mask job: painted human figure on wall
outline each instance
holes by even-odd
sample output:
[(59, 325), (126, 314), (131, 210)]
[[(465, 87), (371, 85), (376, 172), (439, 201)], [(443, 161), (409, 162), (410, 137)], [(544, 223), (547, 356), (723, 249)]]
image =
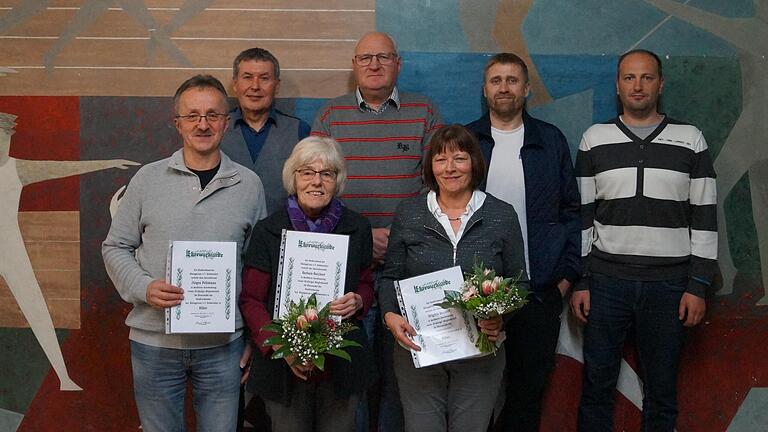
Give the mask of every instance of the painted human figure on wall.
[(75, 391), (82, 390), (69, 376), (55, 332), (53, 323), (40, 287), (32, 267), (21, 233), (18, 221), (18, 211), (22, 188), (29, 184), (112, 168), (124, 169), (140, 164), (125, 160), (62, 161), (24, 160), (10, 157), (11, 138), (14, 131), (16, 115), (0, 113), (0, 246), (0, 276), (4, 279), (38, 341), (60, 380), (60, 389), (64, 391)]
[(725, 199), (746, 172), (749, 176), (753, 215), (761, 261), (764, 295), (758, 300), (757, 305), (768, 305), (768, 207), (768, 144), (764, 141), (768, 133), (768, 124), (765, 120), (764, 110), (768, 100), (768, 61), (765, 56), (765, 45), (756, 41), (768, 41), (768, 0), (755, 0), (755, 15), (750, 18), (728, 18), (669, 0), (645, 0), (650, 4), (671, 15), (707, 31), (731, 44), (737, 51), (741, 70), (742, 108), (740, 115), (714, 163), (717, 174), (718, 200), (717, 205), (719, 222), (722, 227), (719, 231), (719, 244), (718, 259), (724, 284), (718, 294), (724, 295), (733, 293), (733, 283), (737, 272), (729, 247), (727, 221), (725, 217)]

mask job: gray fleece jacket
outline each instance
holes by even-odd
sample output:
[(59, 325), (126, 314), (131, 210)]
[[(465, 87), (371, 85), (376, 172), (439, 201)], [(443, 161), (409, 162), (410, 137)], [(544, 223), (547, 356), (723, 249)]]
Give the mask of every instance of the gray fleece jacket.
[[(184, 165), (182, 150), (178, 150), (169, 158), (151, 163), (141, 168), (130, 181), (102, 247), (102, 253), (107, 271), (122, 299), (134, 305), (125, 322), (131, 328), (130, 339), (148, 345), (167, 348), (190, 349), (206, 348), (223, 345), (241, 336), (243, 322), (238, 308), (236, 315), (236, 332), (232, 334), (179, 334), (165, 335), (164, 330), (164, 311), (146, 304), (146, 288), (154, 279), (164, 279), (169, 241), (237, 241), (238, 253), (238, 276), (242, 267), (242, 253), (255, 223), (266, 216), (264, 192), (261, 181), (255, 173), (235, 163), (222, 152), (220, 168), (209, 184), (201, 191), (198, 177)], [(242, 281), (237, 277), (237, 296), (239, 296)]]

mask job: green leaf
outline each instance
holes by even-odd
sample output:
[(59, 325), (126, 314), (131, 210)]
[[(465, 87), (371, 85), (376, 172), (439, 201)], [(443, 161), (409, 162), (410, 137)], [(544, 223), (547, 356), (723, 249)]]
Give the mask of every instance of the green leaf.
[(351, 340), (350, 340), (344, 339), (346, 340), (342, 340), (340, 344), (340, 348), (355, 347), (361, 347), (361, 346), (358, 342)]
[(282, 345), (286, 345), (286, 341), (284, 340), (282, 336), (274, 336), (267, 339), (263, 342), (263, 346)]
[(313, 363), (318, 369), (322, 371), (324, 370), (324, 366), (325, 358), (323, 355), (318, 355), (314, 360), (313, 358)]
[(290, 348), (286, 345), (282, 347), (279, 350), (275, 351), (271, 357), (273, 359), (280, 359), (285, 357), (291, 353), (291, 352)]
[(279, 324), (274, 322), (261, 327), (261, 330), (269, 331), (273, 332), (278, 333), (282, 331), (282, 326)]
[(338, 349), (333, 349), (335, 350), (330, 350), (326, 352), (326, 353), (346, 360), (351, 362), (351, 358), (350, 355), (346, 352), (342, 350)]

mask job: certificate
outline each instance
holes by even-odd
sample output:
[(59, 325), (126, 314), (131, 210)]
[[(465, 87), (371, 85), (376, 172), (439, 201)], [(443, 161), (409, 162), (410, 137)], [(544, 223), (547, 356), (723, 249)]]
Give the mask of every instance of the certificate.
[(306, 300), (314, 293), (316, 297), (318, 308), (322, 309), (327, 303), (342, 296), (345, 291), (346, 268), (348, 253), (349, 236), (298, 231), (283, 230), (276, 289), (276, 299), (273, 318), (281, 318), (287, 313), (291, 302), (298, 303), (302, 299)]
[(237, 275), (237, 246), (235, 242), (206, 242), (172, 241), (169, 249), (166, 282), (184, 289), (184, 298), (180, 304), (174, 307), (165, 309), (166, 321), (166, 334), (175, 333), (232, 333), (235, 329)]
[(475, 321), (471, 314), (454, 308), (445, 309), (437, 305), (445, 300), (444, 290), (460, 291), (464, 280), (460, 266), (446, 269), (394, 282), (402, 314), (418, 333), (412, 340), (421, 347), (421, 351), (411, 351), (415, 367), (418, 368), (455, 360), (483, 355), (475, 345), (478, 336), (478, 332)]

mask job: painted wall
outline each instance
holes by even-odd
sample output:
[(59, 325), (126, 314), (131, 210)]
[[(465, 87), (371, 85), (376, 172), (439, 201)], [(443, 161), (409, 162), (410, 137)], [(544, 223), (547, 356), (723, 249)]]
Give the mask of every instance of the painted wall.
[[(165, 157), (181, 145), (172, 126), (170, 97), (179, 83), (194, 73), (212, 73), (228, 84), (232, 59), (242, 48), (264, 46), (280, 59), (283, 69), (280, 106), (310, 122), (323, 100), (351, 90), (350, 64), (355, 39), (374, 28), (392, 33), (404, 58), (399, 87), (428, 94), (436, 101), (447, 122), (469, 122), (482, 114), (481, 70), (490, 53), (505, 50), (521, 54), (531, 66), (533, 93), (528, 106), (534, 115), (559, 125), (575, 151), (581, 133), (591, 124), (615, 116), (614, 79), (616, 58), (634, 46), (654, 50), (663, 56), (666, 80), (663, 108), (670, 116), (696, 124), (704, 131), (718, 170), (721, 281), (710, 294), (706, 322), (691, 332), (680, 380), (680, 431), (755, 431), (768, 425), (768, 296), (768, 122), (764, 111), (768, 101), (768, 0), (625, 0), (606, 2), (599, 0), (261, 0), (0, 0), (0, 112), (18, 116), (9, 154), (0, 144), (0, 375), (0, 431), (133, 431), (139, 427), (132, 396), (127, 330), (122, 322), (130, 307), (119, 299), (103, 268), (99, 249), (110, 223), (110, 206), (139, 165)], [(543, 431), (574, 430), (581, 378), (580, 333), (566, 318), (563, 325), (557, 366), (547, 397)], [(638, 430), (641, 399), (634, 352), (628, 349), (619, 389), (616, 430)]]

